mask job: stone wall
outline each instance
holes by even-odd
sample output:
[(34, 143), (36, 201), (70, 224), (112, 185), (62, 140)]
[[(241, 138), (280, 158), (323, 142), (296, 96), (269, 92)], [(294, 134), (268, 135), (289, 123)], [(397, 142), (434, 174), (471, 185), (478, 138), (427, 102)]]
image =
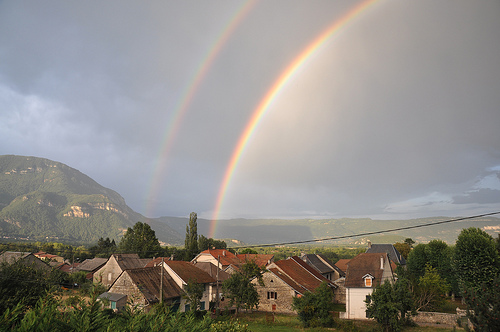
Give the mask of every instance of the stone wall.
[[(453, 326), (457, 326), (459, 325), (458, 321), (460, 321), (462, 326), (469, 320), (466, 317), (466, 311), (457, 309), (457, 313), (455, 314), (444, 313), (432, 312), (418, 312), (418, 314), (412, 318), (415, 323), (420, 324), (439, 324)], [(472, 325), (468, 322), (469, 326)]]

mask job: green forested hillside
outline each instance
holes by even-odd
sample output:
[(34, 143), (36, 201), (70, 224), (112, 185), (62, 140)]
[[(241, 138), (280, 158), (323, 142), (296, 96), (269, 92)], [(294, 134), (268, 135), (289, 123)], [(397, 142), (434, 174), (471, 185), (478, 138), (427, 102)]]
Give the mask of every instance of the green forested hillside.
[[(8, 155), (0, 157), (0, 236), (7, 238), (21, 238), (35, 240), (44, 240), (44, 239), (90, 243), (95, 242), (101, 237), (107, 237), (119, 240), (127, 228), (132, 226), (138, 221), (148, 221), (143, 216), (135, 212), (126, 205), (124, 199), (117, 193), (100, 185), (89, 177), (75, 169), (64, 164), (41, 158)], [(158, 234), (159, 239), (168, 243), (181, 243), (180, 235), (167, 227), (162, 227), (162, 232)]]

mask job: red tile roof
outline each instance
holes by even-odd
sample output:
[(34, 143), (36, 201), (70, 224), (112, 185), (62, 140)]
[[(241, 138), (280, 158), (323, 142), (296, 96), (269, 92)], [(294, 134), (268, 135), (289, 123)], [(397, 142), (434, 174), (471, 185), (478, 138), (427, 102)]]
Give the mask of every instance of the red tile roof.
[(225, 249), (208, 249), (203, 251), (199, 254), (207, 254), (211, 255), (216, 259), (220, 259), (220, 263), (224, 268), (230, 265), (238, 265), (242, 262), (241, 261), (240, 259), (236, 257), (236, 255), (229, 251)]
[(217, 281), (207, 273), (190, 262), (182, 261), (166, 261), (165, 264), (169, 267), (186, 283), (192, 280), (197, 283), (214, 283)]
[(274, 262), (278, 269), (285, 274), (297, 284), (309, 291), (314, 291), (322, 282), (326, 282), (335, 287), (335, 285), (329, 280), (325, 278), (318, 272), (304, 262), (297, 256), (292, 257), (287, 259)]
[(260, 267), (264, 267), (273, 261), (274, 255), (270, 254), (237, 254), (236, 257), (240, 259), (243, 263), (245, 263), (249, 261), (253, 261)]
[(273, 274), (284, 282), (297, 292), (301, 294), (303, 294), (308, 291), (308, 290), (299, 284), (297, 283), (277, 268), (269, 268), (269, 269)]
[(170, 255), (169, 257), (159, 257), (152, 260), (147, 263), (144, 267), (148, 267), (161, 266), (162, 258), (164, 262), (171, 260), (171, 259)]
[(335, 264), (339, 269), (345, 273), (347, 270), (347, 265), (350, 260), (351, 259), (339, 259)]

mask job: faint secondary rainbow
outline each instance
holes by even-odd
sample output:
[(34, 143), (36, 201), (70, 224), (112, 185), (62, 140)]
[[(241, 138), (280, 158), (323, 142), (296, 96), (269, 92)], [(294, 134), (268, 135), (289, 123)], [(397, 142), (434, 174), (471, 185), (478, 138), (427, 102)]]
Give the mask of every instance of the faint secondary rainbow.
[(155, 207), (154, 198), (158, 196), (162, 184), (162, 180), (168, 162), (167, 158), (179, 131), (183, 119), (193, 100), (195, 95), (213, 63), (222, 49), (236, 29), (258, 1), (250, 0), (242, 4), (225, 27), (198, 67), (189, 83), (183, 91), (182, 96), (179, 100), (175, 109), (167, 123), (164, 136), (160, 147), (159, 154), (149, 187), (145, 211), (145, 216), (151, 216)]
[(311, 42), (289, 65), (281, 74), (268, 91), (253, 112), (249, 121), (239, 139), (233, 152), (225, 172), (221, 186), (218, 194), (216, 203), (210, 226), (209, 237), (214, 237), (219, 216), (225, 197), (229, 185), (243, 153), (253, 133), (272, 103), (277, 97), (285, 85), (313, 54), (333, 36), (338, 32), (379, 0), (367, 0), (358, 4), (339, 19), (338, 19)]

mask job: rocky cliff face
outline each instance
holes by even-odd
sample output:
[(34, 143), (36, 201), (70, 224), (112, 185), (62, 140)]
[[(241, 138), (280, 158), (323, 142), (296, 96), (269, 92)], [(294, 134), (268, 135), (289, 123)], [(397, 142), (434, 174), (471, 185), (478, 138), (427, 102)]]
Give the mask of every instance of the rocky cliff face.
[[(152, 222), (127, 206), (123, 197), (116, 192), (102, 186), (86, 175), (75, 169), (61, 163), (42, 158), (18, 156), (0, 156), (0, 237), (15, 239), (20, 238), (31, 240), (40, 240), (48, 238), (63, 240), (94, 242), (101, 237), (108, 237), (119, 241), (124, 231), (139, 221), (146, 222)], [(182, 243), (182, 237), (176, 232), (167, 226), (160, 229), (156, 235), (161, 241), (171, 244), (177, 244)]]

